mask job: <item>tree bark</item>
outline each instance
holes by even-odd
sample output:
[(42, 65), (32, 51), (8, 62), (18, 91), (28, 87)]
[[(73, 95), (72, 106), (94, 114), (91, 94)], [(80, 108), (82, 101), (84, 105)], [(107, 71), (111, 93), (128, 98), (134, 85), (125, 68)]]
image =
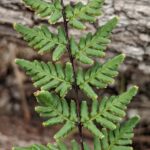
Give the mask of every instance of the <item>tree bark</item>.
[[(118, 24), (118, 28), (114, 30), (112, 37), (112, 43), (109, 45), (107, 53), (109, 58), (110, 57), (117, 53), (125, 53), (127, 56), (125, 63), (121, 68), (122, 75), (118, 83), (121, 81), (121, 85), (117, 86), (120, 91), (120, 87), (125, 88), (131, 84), (136, 84), (140, 86), (140, 92), (139, 96), (144, 97), (146, 100), (141, 99), (145, 102), (149, 101), (150, 95), (148, 91), (150, 91), (150, 86), (148, 86), (150, 82), (150, 77), (149, 79), (150, 71), (150, 12), (150, 0), (110, 0), (106, 0), (104, 7), (104, 14), (100, 17), (96, 23), (92, 25), (88, 24), (87, 32), (91, 31), (95, 32), (96, 27), (100, 26), (115, 15), (119, 16), (121, 22)], [(10, 41), (14, 44), (20, 49), (20, 53), (25, 53), (22, 47), (22, 44), (26, 49), (27, 45), (22, 40), (18, 40), (18, 35), (13, 29), (12, 23), (20, 23), (25, 24), (29, 26), (37, 25), (41, 23), (46, 23), (46, 20), (40, 20), (34, 13), (24, 6), (21, 0), (0, 0), (0, 47), (5, 45), (5, 49), (8, 49), (8, 44), (9, 46)], [(69, 32), (77, 37), (77, 38), (85, 33), (84, 31), (79, 32), (73, 29)], [(9, 51), (3, 51), (2, 55), (7, 52)], [(63, 0), (67, 3), (70, 0)], [(86, 3), (88, 1), (84, 0), (82, 1)], [(2, 64), (0, 64), (0, 68), (2, 68)]]
[[(119, 16), (120, 20), (120, 22), (112, 37), (112, 43), (109, 47), (112, 53), (115, 52), (123, 52), (127, 54), (127, 56), (128, 56), (132, 58), (131, 60), (137, 63), (137, 68), (142, 72), (147, 73), (145, 74), (150, 74), (150, 69), (149, 65), (150, 57), (150, 15), (150, 1), (148, 0), (129, 0), (131, 1), (123, 0), (120, 1), (116, 0), (107, 0), (105, 1), (104, 10), (104, 15), (98, 19), (98, 26), (102, 24), (115, 15)], [(17, 38), (17, 34), (16, 33), (12, 28), (12, 24), (16, 22), (17, 23), (22, 23), (31, 26), (35, 24), (39, 24), (40, 22), (39, 18), (36, 17), (29, 9), (25, 8), (21, 1), (22, 0), (1, 0), (0, 3), (0, 36), (11, 36)], [(89, 29), (93, 31), (94, 31), (94, 26), (89, 25)], [(78, 34), (76, 31), (72, 31), (72, 33), (78, 36)], [(82, 0), (82, 1), (86, 3), (86, 0)], [(69, 0), (64, 1), (68, 3)]]

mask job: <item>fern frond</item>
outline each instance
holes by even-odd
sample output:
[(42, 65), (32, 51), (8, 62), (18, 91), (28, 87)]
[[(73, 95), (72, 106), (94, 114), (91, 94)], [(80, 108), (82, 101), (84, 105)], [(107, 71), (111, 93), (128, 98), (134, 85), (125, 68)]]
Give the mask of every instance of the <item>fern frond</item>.
[(78, 29), (84, 29), (87, 27), (82, 23), (85, 21), (91, 22), (95, 22), (97, 15), (98, 17), (101, 13), (101, 8), (104, 2), (104, 0), (90, 0), (85, 6), (84, 4), (80, 2), (73, 6), (69, 5), (67, 6), (66, 11), (66, 15), (70, 25)]
[[(97, 29), (97, 30), (94, 34), (90, 32), (86, 35), (80, 38), (78, 43), (73, 36), (70, 39), (69, 32), (69, 25), (80, 30), (86, 29), (86, 22), (92, 23), (96, 21), (97, 16), (101, 15), (101, 10), (105, 0), (88, 0), (87, 4), (80, 2), (70, 3), (66, 5), (63, 0), (22, 0), (26, 5), (34, 11), (42, 18), (47, 19), (50, 24), (55, 24), (62, 18), (63, 27), (60, 26), (57, 33), (50, 31), (47, 25), (43, 25), (36, 27), (30, 28), (20, 24), (14, 24), (14, 29), (20, 33), (29, 46), (35, 49), (40, 54), (52, 52), (52, 62), (46, 63), (38, 60), (30, 61), (22, 59), (16, 59), (16, 62), (31, 78), (35, 87), (39, 88), (39, 91), (34, 93), (38, 104), (35, 108), (35, 110), (44, 120), (42, 124), (46, 127), (57, 125), (62, 125), (54, 136), (56, 143), (45, 145), (35, 144), (28, 147), (15, 147), (11, 150), (81, 150), (79, 149), (88, 150), (92, 149), (95, 150), (132, 150), (131, 144), (133, 136), (134, 136), (133, 129), (139, 121), (138, 115), (130, 119), (126, 122), (121, 121), (126, 114), (126, 110), (128, 105), (136, 94), (138, 90), (138, 87), (134, 86), (129, 89), (125, 92), (117, 96), (104, 97), (98, 102), (98, 96), (94, 90), (94, 87), (101, 89), (105, 88), (114, 82), (114, 78), (118, 75), (118, 69), (120, 65), (124, 60), (125, 56), (124, 54), (119, 55), (108, 60), (102, 64), (99, 62), (94, 63), (93, 57), (104, 57), (107, 46), (110, 42), (109, 39), (112, 31), (116, 26), (118, 22), (118, 18), (114, 17), (105, 24)], [(80, 145), (74, 139), (71, 143), (67, 144), (63, 143), (63, 138), (69, 135), (75, 128), (79, 128), (80, 139), (79, 137)], [(94, 138), (94, 143), (93, 147), (89, 146), (86, 142), (83, 141), (82, 128), (84, 128), (91, 132)], [(66, 62), (64, 66), (60, 63), (53, 63), (53, 61), (57, 61), (60, 59), (67, 49), (69, 49), (68, 53), (71, 62)], [(84, 64), (93, 65), (93, 66), (86, 70), (78, 67), (77, 72), (74, 67), (75, 64), (74, 59)], [(92, 101), (88, 107), (88, 101), (82, 101), (78, 96), (79, 90), (82, 90)], [(65, 98), (67, 94), (72, 87), (77, 95), (76, 100), (66, 100)]]
[[(102, 131), (105, 136), (102, 140), (100, 140), (96, 137), (95, 136), (94, 143), (94, 150), (133, 150), (132, 145), (131, 147), (132, 141), (132, 139), (134, 135), (133, 130), (135, 126), (136, 126), (140, 119), (139, 116), (136, 116), (130, 119), (126, 122), (117, 128), (116, 130), (112, 131), (108, 131), (104, 128), (103, 127)], [(88, 147), (87, 143), (84, 143), (84, 150), (90, 150), (89, 145)]]
[(47, 2), (43, 0), (23, 0), (24, 3), (29, 7), (35, 11), (36, 11), (39, 16), (43, 18), (48, 17), (48, 19), (51, 24), (55, 24), (62, 16), (62, 8), (60, 0), (56, 0), (52, 3)]
[(29, 28), (23, 25), (19, 24), (14, 24), (14, 27), (16, 31), (20, 33), (23, 37), (29, 44), (30, 47), (32, 47), (38, 51), (38, 53), (43, 54), (44, 52), (48, 52), (52, 50), (53, 50), (52, 60), (53, 59), (55, 61), (60, 59), (60, 58), (64, 53), (66, 49), (66, 36), (63, 28), (59, 28), (58, 30), (58, 34), (54, 34), (50, 32), (47, 26), (43, 25), (40, 27)]
[[(134, 135), (133, 130), (137, 124), (139, 122), (140, 118), (139, 116), (136, 116), (130, 119), (126, 122), (118, 126), (118, 128), (112, 131), (108, 131), (104, 128), (103, 127), (102, 132), (105, 136), (102, 140), (98, 140), (100, 139), (96, 137), (94, 139), (94, 145), (93, 149), (96, 150), (132, 150), (132, 145), (131, 147), (132, 141), (132, 139)], [(17, 147), (12, 149), (15, 150), (69, 150), (65, 144), (61, 142), (60, 142), (56, 144), (48, 144), (47, 147), (42, 145), (33, 145), (29, 147), (25, 148)], [(79, 144), (74, 140), (71, 142), (72, 146), (71, 150), (79, 150)], [(84, 144), (84, 150), (91, 150), (87, 143), (85, 141)]]
[(109, 42), (110, 44), (110, 40), (108, 40), (109, 37), (112, 31), (116, 26), (118, 22), (117, 16), (109, 21), (107, 23), (97, 30), (97, 32), (93, 35), (90, 33), (88, 33), (86, 37), (83, 37), (81, 38), (79, 43), (76, 43), (75, 39), (72, 36), (71, 41), (71, 51), (73, 56), (78, 60), (83, 63), (88, 64), (92, 64), (95, 62), (89, 57), (93, 56), (98, 57), (103, 57), (105, 56), (105, 52), (104, 52)]
[(105, 129), (103, 129), (103, 133), (105, 136), (106, 137), (102, 139), (101, 143), (97, 140), (99, 139), (95, 139), (95, 149), (93, 150), (132, 150), (132, 145), (131, 147), (132, 141), (132, 139), (134, 135), (133, 130), (134, 127), (136, 126), (140, 119), (138, 116), (136, 116), (132, 118), (123, 124), (115, 130), (113, 131), (108, 131)]
[[(50, 142), (47, 146), (35, 144), (31, 146), (24, 148), (26, 147), (15, 147), (11, 150), (69, 150), (67, 147), (66, 144), (63, 143), (63, 142), (59, 142), (55, 144), (50, 144)], [(70, 150), (79, 150), (80, 148), (79, 149), (79, 144), (74, 140), (71, 141), (71, 146), (72, 148)]]
[(50, 62), (46, 63), (35, 60), (36, 61), (29, 61), (22, 59), (16, 59), (16, 63), (23, 69), (27, 72), (27, 74), (31, 76), (34, 83), (34, 86), (37, 87), (41, 88), (42, 90), (46, 90), (55, 89), (56, 92), (60, 94), (61, 97), (65, 97), (68, 91), (72, 88), (73, 76), (73, 71), (71, 63), (66, 63), (65, 69), (60, 63), (54, 64)]
[(77, 76), (77, 84), (79, 85), (80, 89), (82, 89), (88, 96), (94, 100), (97, 99), (98, 96), (97, 95), (92, 88), (91, 85), (94, 86), (99, 89), (100, 88), (105, 88), (110, 84), (114, 82), (114, 79), (112, 79), (118, 75), (118, 71), (117, 70), (119, 66), (123, 61), (125, 57), (124, 53), (109, 60), (102, 65), (101, 65), (97, 63), (96, 65), (85, 72), (84, 73), (83, 69), (79, 69)]
[(110, 98), (106, 97), (104, 97), (100, 103), (98, 101), (94, 101), (92, 105), (92, 109), (90, 114), (88, 111), (87, 101), (84, 101), (81, 106), (81, 121), (84, 127), (91, 131), (94, 135), (100, 137), (98, 138), (103, 138), (104, 136), (104, 135), (94, 124), (94, 122), (96, 122), (102, 126), (111, 130), (113, 130), (117, 128), (117, 125), (126, 114), (125, 111), (127, 107), (127, 106), (130, 102), (132, 100), (133, 96), (135, 96), (138, 90), (139, 89), (135, 86), (129, 89), (129, 90), (118, 96), (111, 96)]
[(54, 149), (52, 144), (48, 144), (48, 146), (50, 149), (51, 150), (80, 150), (79, 144), (74, 140), (72, 140), (71, 143), (71, 148), (69, 148), (66, 146), (67, 145), (62, 142), (57, 143), (57, 146), (54, 147), (57, 149)]
[[(48, 147), (40, 144), (34, 144), (34, 145), (27, 147), (13, 147), (12, 150), (50, 150)], [(53, 148), (52, 150), (54, 150)]]
[[(100, 139), (96, 137), (94, 139), (94, 145), (93, 149), (96, 150), (132, 150), (132, 145), (131, 147), (132, 141), (132, 139), (134, 135), (133, 130), (135, 126), (136, 126), (140, 119), (139, 116), (136, 116), (130, 119), (126, 122), (125, 123), (120, 125), (116, 130), (112, 131), (108, 131), (104, 128), (103, 127), (102, 131), (105, 136), (102, 140), (98, 140)], [(42, 145), (37, 145), (35, 144), (29, 147), (25, 148), (18, 147), (12, 149), (15, 150), (69, 150), (69, 148), (64, 143), (60, 142), (56, 144), (48, 144), (47, 147)], [(71, 143), (72, 146), (70, 150), (80, 150), (79, 145), (74, 139)], [(84, 144), (84, 150), (91, 150), (91, 149), (85, 141)]]
[(48, 91), (40, 91), (36, 93), (35, 94), (35, 95), (39, 104), (35, 109), (40, 115), (40, 116), (49, 118), (47, 121), (43, 122), (44, 127), (45, 126), (49, 126), (57, 124), (61, 124), (64, 123), (64, 126), (55, 134), (54, 138), (57, 139), (61, 138), (65, 136), (70, 132), (76, 127), (77, 117), (76, 109), (76, 105), (74, 101), (71, 101), (70, 106), (68, 104), (66, 100), (64, 99), (59, 98), (56, 94), (49, 93)]

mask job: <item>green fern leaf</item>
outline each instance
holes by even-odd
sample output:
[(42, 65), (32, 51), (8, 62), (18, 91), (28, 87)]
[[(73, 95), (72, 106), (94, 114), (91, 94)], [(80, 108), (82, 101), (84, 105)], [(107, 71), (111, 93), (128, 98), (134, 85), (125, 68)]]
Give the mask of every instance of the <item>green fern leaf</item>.
[(69, 5), (66, 8), (66, 15), (70, 25), (78, 29), (84, 29), (87, 27), (82, 23), (85, 21), (91, 22), (95, 22), (97, 15), (98, 17), (101, 13), (100, 11), (102, 6), (104, 2), (104, 0), (90, 0), (90, 2), (88, 2), (85, 6), (84, 4), (80, 2), (73, 6)]
[(103, 65), (97, 64), (96, 65), (85, 72), (84, 73), (83, 69), (79, 69), (77, 76), (77, 84), (79, 85), (80, 89), (82, 89), (88, 96), (94, 100), (97, 99), (98, 96), (97, 95), (92, 88), (91, 85), (94, 86), (96, 86), (98, 88), (105, 88), (110, 84), (114, 82), (114, 79), (112, 79), (118, 75), (118, 74), (117, 70), (119, 66), (123, 61), (125, 57), (124, 53), (109, 60), (105, 63)]
[(50, 62), (46, 64), (47, 63), (36, 61), (38, 60), (33, 61), (33, 62), (22, 59), (16, 59), (16, 63), (27, 72), (27, 74), (31, 76), (34, 83), (34, 86), (43, 89), (41, 90), (46, 90), (55, 89), (56, 92), (60, 94), (61, 97), (65, 97), (68, 91), (72, 88), (73, 76), (73, 71), (71, 63), (66, 63), (65, 70), (64, 70), (62, 65), (58, 63), (56, 64), (55, 65)]
[(79, 150), (80, 148), (79, 149), (79, 144), (74, 140), (73, 139), (71, 143), (72, 145), (72, 150)]
[(47, 121), (43, 122), (43, 125), (46, 126), (50, 126), (52, 125), (65, 123), (65, 125), (56, 133), (54, 137), (55, 139), (59, 139), (65, 136), (75, 128), (76, 126), (77, 119), (76, 106), (74, 101), (71, 101), (70, 106), (70, 107), (65, 99), (60, 99), (57, 95), (49, 93), (48, 91), (41, 91), (36, 93), (35, 94), (35, 95), (39, 104), (35, 109), (40, 115), (40, 116), (44, 117), (49, 118)]
[[(37, 144), (31, 145), (33, 146), (25, 147), (15, 147), (11, 150), (68, 150), (70, 149), (67, 148), (66, 144), (63, 143), (63, 142), (59, 142), (55, 144), (50, 144), (50, 143), (46, 146)], [(79, 144), (74, 140), (71, 141), (72, 148), (69, 150), (75, 150), (79, 150), (80, 148), (79, 149)]]
[[(120, 125), (116, 130), (112, 131), (108, 131), (104, 128), (103, 127), (102, 131), (105, 136), (101, 141), (96, 136), (94, 139), (94, 150), (132, 150), (131, 143), (132, 145), (132, 139), (134, 135), (133, 130), (135, 126), (136, 126), (140, 119), (139, 116), (136, 116), (130, 119), (126, 122), (125, 123)], [(48, 144), (47, 147), (42, 145), (36, 145), (36, 144), (26, 148), (17, 147), (12, 149), (15, 150), (69, 150), (69, 148), (64, 143), (60, 142), (56, 144)], [(79, 150), (79, 144), (74, 140), (71, 142), (72, 146), (71, 150)], [(91, 150), (87, 143), (84, 142), (84, 150)]]
[[(132, 139), (134, 135), (133, 130), (134, 127), (136, 126), (140, 119), (139, 116), (136, 116), (130, 119), (126, 122), (120, 126), (115, 130), (111, 131), (107, 131), (104, 127), (102, 130), (102, 131), (105, 136), (102, 140), (99, 140), (99, 138), (95, 137), (94, 142), (94, 150), (133, 150), (132, 145), (131, 147), (132, 141)], [(90, 149), (87, 143), (84, 143), (84, 150), (90, 150)]]
[[(70, 149), (67, 148), (66, 144), (62, 143), (64, 142), (60, 142), (58, 143), (54, 146), (53, 144), (48, 144), (48, 146), (50, 149), (51, 150), (68, 150)], [(69, 150), (74, 150), (79, 150), (80, 148), (78, 143), (74, 140), (71, 141), (72, 148)]]
[(131, 88), (126, 92), (118, 96), (112, 96), (109, 98), (104, 97), (100, 104), (98, 101), (94, 101), (92, 105), (92, 109), (90, 114), (89, 115), (87, 103), (86, 101), (82, 102), (81, 111), (81, 121), (84, 127), (91, 131), (94, 135), (100, 137), (98, 138), (103, 138), (104, 136), (102, 132), (98, 130), (98, 129), (94, 124), (95, 121), (102, 126), (111, 130), (113, 130), (117, 128), (117, 125), (125, 115), (126, 114), (125, 112), (127, 104), (129, 104), (132, 98), (136, 95), (138, 88), (135, 86)]
[[(96, 137), (94, 139), (94, 150), (132, 150), (131, 143), (132, 145), (132, 139), (134, 135), (133, 130), (135, 126), (136, 126), (140, 119), (139, 116), (135, 116), (119, 126), (118, 127), (118, 128), (112, 131), (108, 131), (104, 128), (103, 127), (102, 132), (105, 136), (102, 140), (98, 140), (100, 139)], [(51, 144), (49, 143), (46, 148), (46, 146), (40, 145), (35, 144), (29, 147), (25, 148), (17, 147), (12, 149), (15, 150), (70, 150), (80, 150), (79, 145), (74, 139), (71, 143), (72, 145), (71, 149), (66, 146), (67, 145), (62, 142), (59, 142), (55, 144)], [(91, 150), (87, 143), (84, 142), (84, 150)]]
[(134, 127), (136, 126), (140, 119), (138, 116), (136, 116), (132, 118), (123, 124), (115, 130), (113, 131), (108, 131), (105, 129), (103, 129), (103, 134), (105, 135), (105, 139), (104, 137), (101, 142), (96, 138), (94, 144), (95, 142), (95, 149), (93, 150), (132, 150), (131, 143), (132, 145), (132, 139), (134, 135), (133, 130)]
[(63, 55), (66, 50), (66, 36), (64, 30), (61, 28), (58, 29), (58, 35), (51, 33), (47, 27), (48, 26), (42, 25), (41, 27), (29, 28), (23, 25), (19, 24), (14, 24), (14, 27), (16, 31), (18, 31), (29, 44), (29, 45), (38, 51), (38, 53), (43, 54), (44, 52), (48, 52), (52, 50), (54, 50), (52, 58), (54, 61), (59, 60), (62, 55)]
[(23, 0), (23, 1), (27, 6), (36, 11), (39, 16), (43, 18), (48, 17), (48, 19), (51, 24), (55, 24), (62, 16), (62, 8), (60, 0), (56, 0), (52, 3), (47, 2), (43, 0)]
[(92, 64), (95, 62), (90, 58), (91, 56), (96, 57), (104, 57), (105, 55), (104, 51), (109, 43), (110, 43), (110, 39), (109, 41), (108, 39), (112, 31), (116, 26), (118, 22), (118, 21), (117, 17), (116, 17), (112, 19), (107, 23), (97, 30), (97, 32), (93, 35), (90, 33), (89, 32), (85, 38), (82, 37), (79, 42), (78, 45), (73, 37), (71, 39), (71, 47), (72, 55), (78, 60), (83, 63), (88, 64)]
[(83, 145), (84, 143), (84, 150), (90, 150), (90, 147), (87, 145), (88, 144), (84, 142)]
[[(134, 135), (133, 130), (135, 126), (136, 126), (140, 119), (140, 117), (138, 116), (136, 116), (130, 119), (126, 122), (122, 124), (116, 129), (112, 131), (108, 131), (104, 128), (103, 127), (102, 132), (105, 136), (102, 140), (98, 140), (100, 139), (96, 137), (94, 139), (94, 150), (132, 150), (131, 143), (132, 145), (132, 139)], [(69, 150), (65, 144), (61, 142), (60, 142), (56, 144), (48, 144), (48, 146), (47, 147), (42, 145), (36, 145), (36, 144), (26, 148), (22, 148), (20, 147), (13, 148), (13, 150)], [(71, 150), (79, 150), (79, 144), (74, 140), (70, 143), (72, 143), (72, 147)], [(90, 148), (87, 143), (84, 142), (84, 150), (90, 150)]]
[(13, 150), (51, 150), (49, 148), (43, 145), (38, 144), (34, 144), (34, 145), (27, 147), (15, 147), (11, 149)]

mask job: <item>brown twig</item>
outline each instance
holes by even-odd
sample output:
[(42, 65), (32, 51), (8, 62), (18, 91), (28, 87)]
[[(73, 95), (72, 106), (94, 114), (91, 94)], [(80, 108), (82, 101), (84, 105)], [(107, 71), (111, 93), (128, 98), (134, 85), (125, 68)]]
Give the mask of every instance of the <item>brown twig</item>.
[(15, 49), (16, 47), (12, 44), (9, 45), (9, 46), (12, 58), (12, 67), (14, 68), (13, 71), (14, 69), (14, 74), (16, 78), (17, 82), (17, 85), (19, 89), (20, 93), (21, 101), (21, 105), (24, 117), (25, 122), (27, 122), (27, 123), (31, 120), (31, 116), (27, 101), (24, 90), (23, 80), (24, 80), (21, 73), (18, 68), (16, 64), (15, 65), (14, 61), (16, 57), (16, 49)]
[(61, 4), (63, 8), (62, 10), (63, 20), (65, 30), (67, 41), (67, 49), (69, 56), (69, 58), (73, 68), (74, 83), (73, 87), (75, 91), (76, 95), (76, 103), (77, 107), (78, 123), (78, 128), (80, 139), (81, 150), (84, 150), (83, 141), (83, 136), (82, 129), (81, 118), (80, 113), (81, 107), (81, 103), (79, 99), (79, 95), (78, 93), (79, 89), (77, 84), (76, 75), (74, 60), (73, 55), (72, 57), (71, 50), (70, 41), (69, 34), (68, 23), (66, 17), (65, 8), (63, 0), (61, 0)]

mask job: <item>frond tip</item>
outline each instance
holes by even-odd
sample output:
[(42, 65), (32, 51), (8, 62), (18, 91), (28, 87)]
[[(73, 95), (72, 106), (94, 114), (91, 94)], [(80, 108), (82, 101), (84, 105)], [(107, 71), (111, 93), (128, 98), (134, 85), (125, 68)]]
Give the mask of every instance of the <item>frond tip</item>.
[(109, 21), (104, 25), (98, 29), (96, 33), (93, 35), (92, 33), (88, 33), (86, 36), (81, 38), (79, 43), (78, 44), (72, 36), (71, 41), (71, 51), (73, 56), (79, 61), (85, 64), (93, 64), (94, 62), (91, 57), (103, 57), (105, 56), (105, 52), (104, 51), (109, 43), (110, 43), (109, 37), (110, 37), (112, 31), (116, 26), (118, 22), (118, 21), (117, 17), (115, 17)]
[(82, 30), (86, 28), (86, 27), (83, 22), (87, 21), (88, 22), (94, 22), (96, 21), (96, 17), (100, 15), (101, 13), (101, 8), (104, 2), (104, 0), (91, 0), (85, 5), (81, 2), (78, 3), (73, 6), (69, 5), (66, 8), (66, 14), (69, 24), (74, 27), (78, 29), (81, 29)]
[(14, 24), (14, 29), (21, 34), (25, 41), (26, 40), (28, 42), (30, 47), (32, 47), (38, 51), (38, 53), (42, 54), (46, 52), (52, 51), (53, 49), (53, 53), (52, 57), (53, 61), (55, 61), (59, 60), (66, 50), (66, 36), (63, 28), (59, 28), (58, 30), (58, 34), (55, 34), (51, 33), (47, 26), (43, 25), (39, 27), (30, 28), (25, 26), (21, 24)]
[(42, 89), (43, 90), (50, 90), (54, 89), (57, 93), (59, 93), (61, 97), (65, 97), (68, 92), (72, 87), (73, 77), (73, 71), (71, 63), (66, 63), (65, 68), (59, 63), (58, 63), (54, 65), (54, 64), (50, 62), (46, 64), (46, 63), (35, 60), (33, 61), (29, 61), (22, 59), (16, 59), (16, 64), (17, 64), (23, 69), (27, 72), (27, 74), (31, 76), (34, 83), (34, 86)]
[(56, 23), (62, 16), (62, 8), (60, 0), (55, 0), (53, 3), (47, 2), (43, 0), (23, 0), (24, 3), (33, 10), (36, 11), (36, 12), (39, 16), (43, 18), (48, 17), (49, 22), (52, 24)]
[(93, 67), (89, 69), (85, 72), (83, 69), (79, 69), (78, 73), (77, 74), (77, 84), (79, 85), (80, 89), (82, 89), (90, 98), (94, 100), (98, 97), (94, 90), (93, 90), (91, 86), (96, 86), (96, 88), (106, 88), (106, 87), (114, 82), (114, 79), (112, 79), (118, 75), (118, 73), (117, 69), (118, 69), (120, 64), (124, 61), (125, 55), (126, 54), (121, 54), (109, 60), (103, 64), (102, 65), (98, 63)]

